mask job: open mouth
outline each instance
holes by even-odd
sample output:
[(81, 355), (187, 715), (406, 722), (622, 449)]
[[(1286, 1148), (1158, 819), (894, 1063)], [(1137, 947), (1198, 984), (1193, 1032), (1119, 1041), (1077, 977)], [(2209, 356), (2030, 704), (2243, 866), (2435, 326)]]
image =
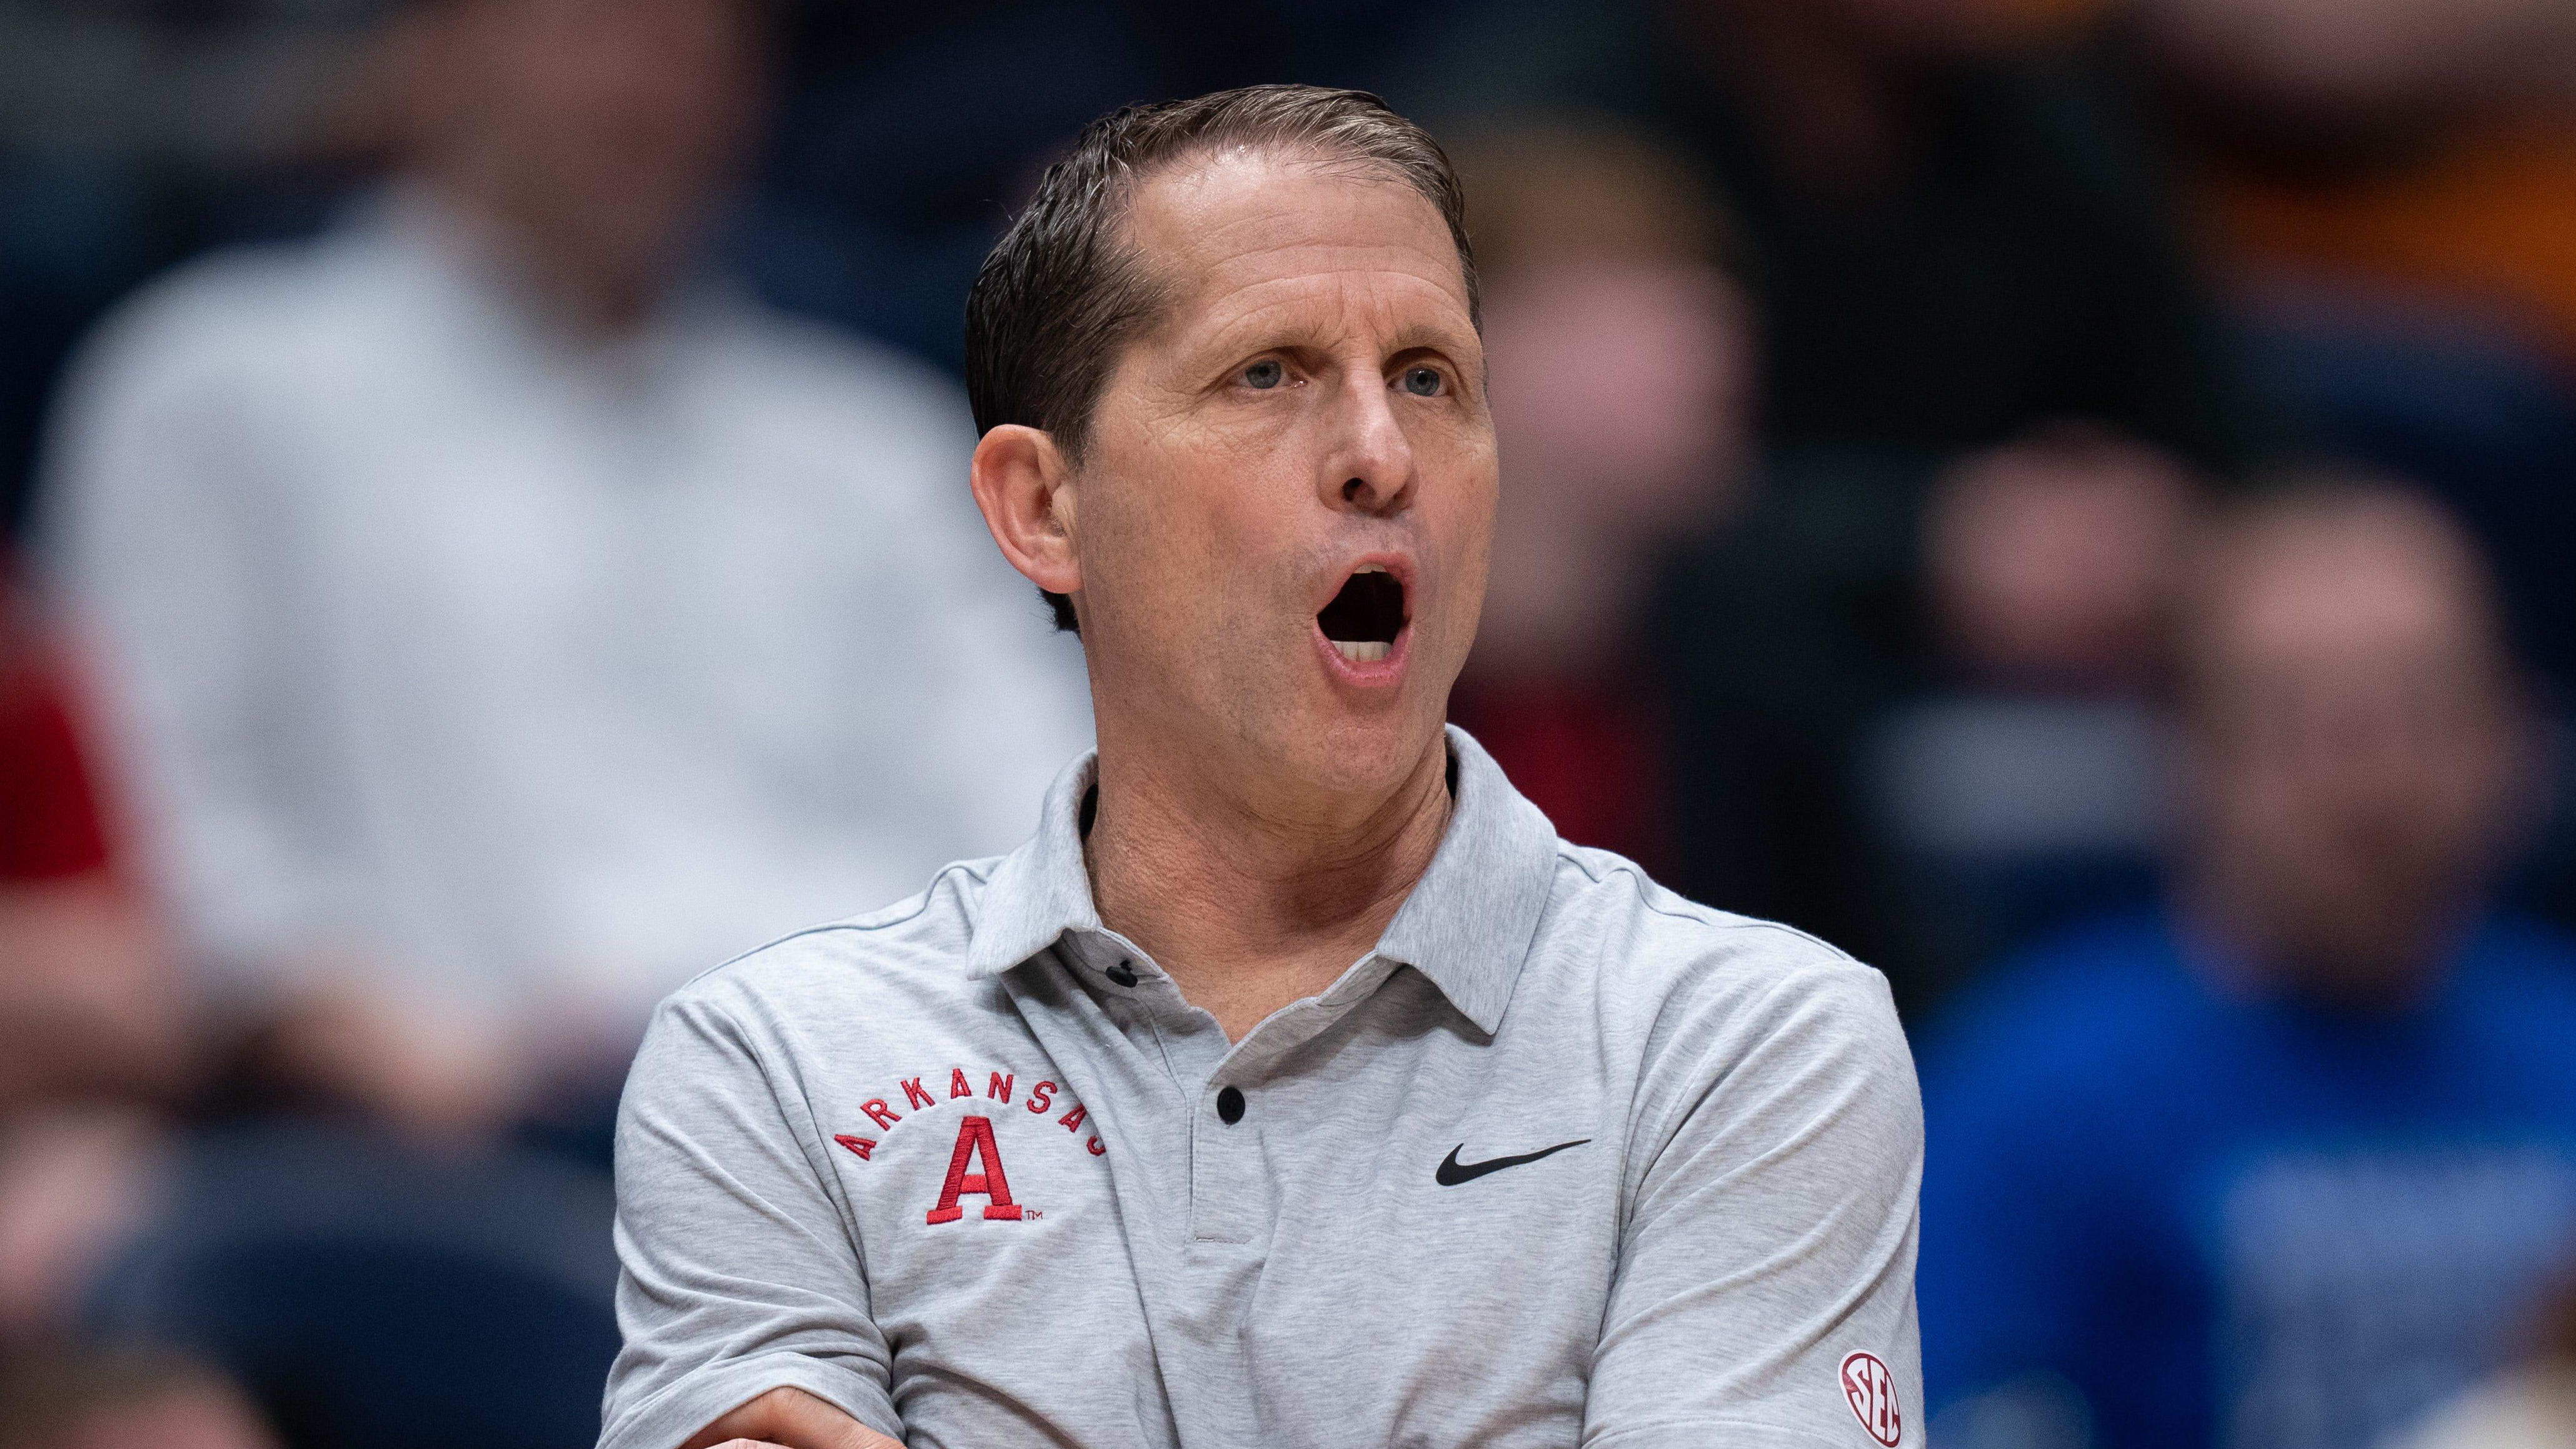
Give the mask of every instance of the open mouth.
[(1343, 658), (1357, 664), (1385, 661), (1407, 622), (1404, 585), (1392, 574), (1379, 565), (1365, 565), (1352, 575), (1328, 605), (1317, 614), (1317, 623), (1325, 638)]

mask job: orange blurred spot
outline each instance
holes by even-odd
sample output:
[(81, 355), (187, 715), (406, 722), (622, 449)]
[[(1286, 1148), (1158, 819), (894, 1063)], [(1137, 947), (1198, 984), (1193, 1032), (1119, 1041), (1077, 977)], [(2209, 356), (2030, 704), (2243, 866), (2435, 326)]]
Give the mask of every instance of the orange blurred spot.
[(2366, 276), (2416, 288), (2474, 295), (2509, 308), (2546, 330), (2566, 352), (2576, 356), (2576, 123), (2561, 121), (2492, 128), (2400, 171), (2340, 185), (2290, 185), (2237, 175), (2216, 178), (2209, 193), (2227, 246), (2249, 261), (2298, 265)]

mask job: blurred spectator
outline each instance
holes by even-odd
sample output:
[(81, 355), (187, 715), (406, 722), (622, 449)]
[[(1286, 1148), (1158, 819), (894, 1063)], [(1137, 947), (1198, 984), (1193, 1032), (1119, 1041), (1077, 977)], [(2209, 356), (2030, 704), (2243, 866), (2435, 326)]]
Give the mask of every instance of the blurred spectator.
[(31, 1348), (0, 1352), (0, 1449), (275, 1449), (277, 1441), (234, 1387), (197, 1364), (162, 1353)]
[[(2130, 858), (2151, 844), (2145, 730), (2135, 694), (2149, 680), (2172, 537), (2199, 502), (2206, 480), (2171, 453), (2099, 424), (2068, 419), (1925, 471), (1859, 450), (1772, 452), (1748, 508), (1729, 531), (1679, 556), (1656, 604), (1656, 632), (1675, 700), (1676, 798), (1686, 876), (1700, 897), (1830, 933), (1886, 967), (1905, 1010), (1920, 1010), (1996, 939), (1995, 927), (1961, 924), (1962, 913), (2031, 923), (2069, 895), (2053, 886), (1999, 914), (1953, 899), (1950, 884), (1918, 870), (1923, 847), (2064, 857), (2066, 847)], [(2078, 899), (2121, 887), (2135, 872), (2122, 864), (2101, 882), (2087, 863), (2068, 884)], [(2036, 752), (2060, 763), (2045, 779), (2012, 778)]]
[(1923, 1055), (1930, 1132), (1920, 1290), (1934, 1441), (1950, 1445), (2343, 1446), (2379, 1443), (2503, 1362), (2512, 1326), (2576, 1238), (2576, 942), (2487, 910), (2495, 866), (2530, 808), (2530, 729), (2482, 561), (2454, 523), (2411, 495), (2372, 485), (2312, 485), (2243, 507), (2198, 552), (2178, 639), (2190, 808), (2173, 898), (2162, 911), (2102, 920), (2037, 951), (1965, 1004)]
[(1634, 134), (1596, 120), (1501, 127), (1456, 146), (1473, 197), (1494, 413), (1512, 479), (1501, 500), (1481, 632), (1451, 708), (1567, 837), (1661, 866), (1670, 856), (1667, 711), (1642, 635), (1655, 567), (1681, 542), (1703, 533), (1739, 503), (1748, 479), (1755, 340), (1748, 301), (1724, 261), (1725, 219), (1684, 166)]
[(1929, 500), (1924, 526), (1926, 610), (1939, 670), (1929, 689), (1873, 722), (1862, 739), (1858, 785), (1869, 825), (1897, 865), (1888, 886), (1904, 909), (1904, 959), (1919, 973), (1913, 1003), (1953, 985), (2000, 952), (2086, 913), (2148, 894), (2163, 840), (2165, 784), (2160, 736), (2149, 701), (2178, 546), (2199, 502), (2199, 483), (2165, 453), (2096, 429), (2072, 425), (1966, 458), (1945, 472)]
[(2576, 353), (2576, 13), (2559, 0), (2141, 0), (2136, 27), (2165, 93), (2217, 266), (2230, 281), (2249, 345), (2249, 368), (2300, 450), (2406, 475), (2437, 491), (2489, 545), (2525, 653), (2561, 683), (2576, 679), (2576, 599), (2559, 585), (2560, 560), (2576, 541), (2576, 505), (2562, 481), (2576, 438), (2576, 396), (2566, 366)]
[(2497, 568), (2518, 646), (2531, 663), (2560, 685), (2576, 681), (2576, 595), (2562, 586), (2563, 559), (2576, 542), (2576, 492), (2564, 487), (2567, 459), (2576, 455), (2576, 392), (2564, 367), (2507, 318), (2430, 299), (2366, 295), (2349, 282), (2292, 280), (2277, 274), (2247, 293), (2242, 310), (2250, 369), (2274, 399), (2273, 413), (2308, 453), (2416, 479), (2438, 494), (2484, 542)]
[(2083, 694), (2127, 692), (2142, 688), (2158, 654), (2173, 553), (2196, 502), (2197, 482), (2166, 453), (2081, 425), (2043, 431), (2022, 442), (1971, 456), (1947, 471), (1930, 500), (1924, 527), (1926, 604), (1953, 676), (1987, 689)]
[(396, 116), (402, 174), (324, 238), (194, 263), (127, 306), (94, 340), (56, 416), (49, 478), (63, 577), (104, 673), (149, 864), (192, 957), (217, 965), (274, 1081), (429, 1132), (476, 1135), (563, 1091), (612, 1088), (646, 1006), (686, 975), (774, 933), (906, 895), (945, 859), (1004, 849), (1027, 828), (1026, 799), (1082, 742), (1074, 664), (983, 542), (961, 480), (970, 431), (956, 390), (905, 361), (765, 314), (692, 266), (701, 225), (751, 136), (763, 93), (761, 8), (747, 0), (417, 0), (394, 13), (382, 94)]
[[(2251, 429), (2211, 310), (2199, 293), (2153, 159), (2116, 92), (2055, 42), (2070, 7), (2003, 5), (1983, 0), (1700, 0), (1699, 4), (1505, 8), (1461, 36), (1438, 104), (1461, 117), (1505, 106), (1580, 108), (1615, 114), (1672, 143), (1740, 216), (1759, 338), (1761, 480), (1734, 526), (1675, 560), (1653, 609), (1656, 652), (1669, 669), (1674, 885), (1691, 895), (1816, 930), (1887, 967), (1909, 1006), (1920, 1003), (1928, 975), (1858, 780), (1865, 733), (1877, 715), (1946, 675), (1940, 637), (1924, 625), (1927, 500), (1944, 471), (1982, 449), (2045, 449), (2072, 427), (2221, 473), (2245, 461)], [(2069, 640), (2089, 624), (2040, 621), (2039, 632)], [(2127, 548), (2116, 536), (2075, 546), (2096, 555)]]

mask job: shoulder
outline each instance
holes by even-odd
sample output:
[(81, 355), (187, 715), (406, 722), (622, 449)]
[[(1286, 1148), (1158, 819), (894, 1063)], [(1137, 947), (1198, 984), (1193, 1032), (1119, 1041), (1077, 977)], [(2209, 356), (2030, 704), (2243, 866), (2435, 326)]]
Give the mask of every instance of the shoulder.
[(247, 326), (284, 321), (330, 307), (346, 287), (367, 270), (363, 241), (337, 232), (312, 237), (221, 248), (179, 263), (136, 290), (111, 313), (110, 327), (182, 329), (222, 325)]
[(1882, 973), (1814, 936), (1781, 923), (1726, 912), (1691, 901), (1657, 884), (1636, 864), (1609, 852), (1559, 843), (1556, 882), (1540, 928), (1532, 963), (1543, 963), (1542, 990), (1561, 991), (1586, 978), (1607, 1022), (1637, 1037), (1650, 1069), (1663, 1060), (1737, 1060), (1788, 1043), (1804, 1058), (1845, 1060), (1857, 1070), (1898, 1072), (1911, 1085), (1911, 1059)]
[(1677, 1173), (1716, 1172), (1733, 1181), (1747, 1164), (1791, 1152), (1802, 1167), (1791, 1175), (1748, 1174), (1741, 1203), (1781, 1190), (1808, 1212), (1816, 1192), (1909, 1195), (1922, 1158), (1923, 1116), (1912, 1060), (1883, 976), (1837, 949), (1792, 927), (1705, 907), (1658, 886), (1631, 862), (1605, 852), (1560, 845), (1558, 887), (1542, 937), (1558, 953), (1587, 938), (1597, 942), (1585, 975), (1561, 959), (1544, 968), (1539, 992), (1582, 997), (1548, 1006), (1588, 1016), (1576, 1030), (1595, 1036), (1605, 1082), (1622, 1099), (1629, 1167), (1638, 1185)]
[(280, 351), (349, 304), (348, 261), (328, 241), (314, 240), (224, 250), (181, 264), (148, 283), (111, 310), (85, 340), (73, 362), (71, 377), (75, 392), (144, 388), (196, 379), (249, 375), (276, 362)]
[(1540, 945), (1593, 943), (1603, 947), (1601, 963), (1613, 978), (1626, 985), (1723, 983), (1768, 988), (1791, 982), (1861, 989), (1885, 985), (1880, 973), (1813, 935), (1781, 923), (1732, 913), (1695, 902), (1658, 884), (1639, 866), (1616, 853), (1559, 842), (1554, 886), (1540, 929)]
[(942, 869), (922, 892), (875, 911), (795, 931), (701, 973), (663, 1000), (656, 1018), (727, 1022), (761, 1037), (800, 1033), (818, 1022), (850, 1029), (886, 1026), (899, 1031), (905, 1022), (963, 1011), (994, 991), (993, 984), (971, 979), (964, 968), (974, 921), (998, 858), (954, 863)]

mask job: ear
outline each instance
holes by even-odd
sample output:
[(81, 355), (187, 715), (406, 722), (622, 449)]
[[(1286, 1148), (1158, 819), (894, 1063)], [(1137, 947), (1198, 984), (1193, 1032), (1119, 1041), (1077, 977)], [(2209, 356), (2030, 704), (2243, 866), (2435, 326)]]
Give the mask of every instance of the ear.
[(1049, 433), (1025, 426), (1004, 424), (987, 431), (977, 446), (971, 464), (971, 482), (976, 501), (999, 548), (1014, 568), (1048, 592), (1071, 595), (1080, 591), (1080, 571), (1073, 544), (1074, 500), (1071, 470)]

